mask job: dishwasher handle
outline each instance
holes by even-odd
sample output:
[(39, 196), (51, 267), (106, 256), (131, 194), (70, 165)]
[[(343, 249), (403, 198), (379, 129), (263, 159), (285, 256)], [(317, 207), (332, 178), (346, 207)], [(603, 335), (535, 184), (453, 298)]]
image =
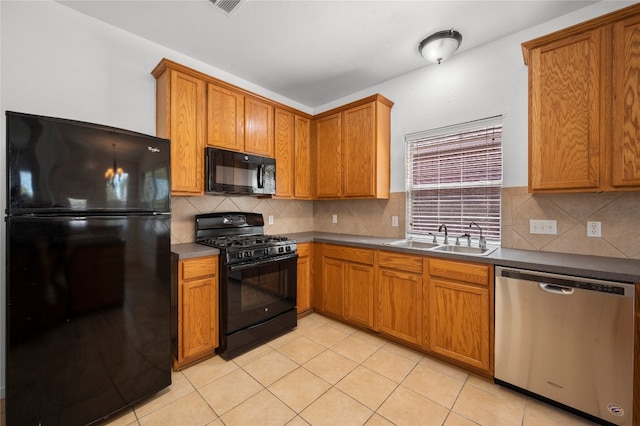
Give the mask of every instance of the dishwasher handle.
[(570, 295), (574, 293), (574, 289), (572, 288), (563, 287), (551, 284), (540, 282), (539, 281), (539, 286), (543, 291), (554, 294), (563, 295)]

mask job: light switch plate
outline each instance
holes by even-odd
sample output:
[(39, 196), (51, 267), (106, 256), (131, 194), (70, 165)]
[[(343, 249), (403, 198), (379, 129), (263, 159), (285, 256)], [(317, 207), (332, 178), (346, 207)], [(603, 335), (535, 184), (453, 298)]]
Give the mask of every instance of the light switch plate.
[(530, 220), (530, 234), (542, 234), (557, 235), (557, 220)]

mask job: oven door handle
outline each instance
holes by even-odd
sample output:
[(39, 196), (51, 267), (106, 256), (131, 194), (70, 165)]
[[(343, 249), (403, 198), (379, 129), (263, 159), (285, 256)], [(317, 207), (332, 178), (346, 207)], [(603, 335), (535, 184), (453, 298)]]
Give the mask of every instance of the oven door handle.
[(291, 259), (295, 259), (298, 257), (297, 253), (292, 253), (279, 256), (271, 257), (255, 261), (252, 261), (228, 266), (228, 270), (232, 272), (258, 267), (264, 265), (270, 264)]

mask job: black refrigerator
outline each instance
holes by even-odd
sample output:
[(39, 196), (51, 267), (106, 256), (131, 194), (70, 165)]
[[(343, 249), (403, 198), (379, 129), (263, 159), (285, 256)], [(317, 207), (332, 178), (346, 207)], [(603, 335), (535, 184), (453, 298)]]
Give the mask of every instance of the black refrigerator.
[(121, 129), (76, 121), (6, 111), (7, 179), (6, 242), (6, 425), (84, 425), (98, 421), (128, 407), (171, 384), (170, 299), (170, 199), (169, 141)]

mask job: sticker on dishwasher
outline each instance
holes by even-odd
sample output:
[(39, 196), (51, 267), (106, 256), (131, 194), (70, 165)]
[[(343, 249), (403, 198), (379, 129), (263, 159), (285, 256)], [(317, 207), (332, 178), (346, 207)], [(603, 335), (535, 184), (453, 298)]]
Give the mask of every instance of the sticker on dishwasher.
[(616, 404), (613, 403), (609, 403), (611, 404), (608, 404), (607, 408), (610, 413), (615, 416), (624, 416), (624, 412), (623, 408)]

